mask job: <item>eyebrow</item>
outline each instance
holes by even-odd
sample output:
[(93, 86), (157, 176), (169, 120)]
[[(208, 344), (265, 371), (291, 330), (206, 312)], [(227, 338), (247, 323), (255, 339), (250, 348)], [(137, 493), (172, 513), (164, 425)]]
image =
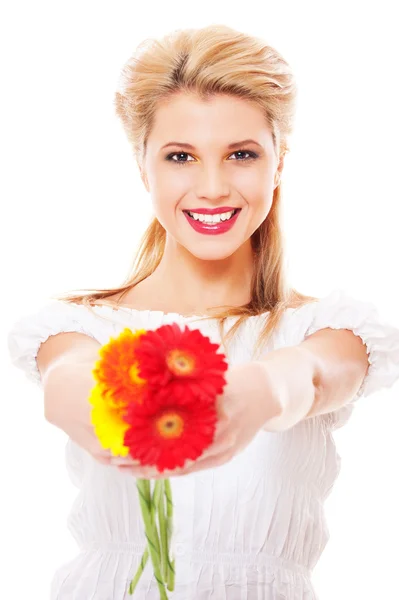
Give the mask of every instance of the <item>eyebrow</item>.
[[(259, 144), (259, 143), (252, 139), (248, 139), (244, 140), (235, 142), (232, 143), (227, 146), (228, 149), (233, 149), (247, 144), (252, 143), (256, 145), (261, 148), (263, 147)], [(175, 141), (171, 141), (161, 147), (161, 150), (167, 147), (172, 146), (178, 146), (186, 148), (190, 150), (195, 150), (195, 146), (192, 145), (188, 143), (181, 142)]]

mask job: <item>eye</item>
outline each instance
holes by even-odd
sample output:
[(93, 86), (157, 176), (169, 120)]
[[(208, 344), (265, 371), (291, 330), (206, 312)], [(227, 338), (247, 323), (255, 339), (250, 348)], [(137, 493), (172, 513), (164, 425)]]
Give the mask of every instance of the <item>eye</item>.
[[(188, 162), (188, 161), (173, 160), (172, 157), (177, 156), (181, 157), (184, 156), (190, 156), (188, 153), (184, 152), (176, 152), (178, 153), (171, 154), (166, 157), (166, 161), (167, 160), (171, 162), (174, 162), (180, 165), (180, 164), (184, 164)], [(192, 162), (191, 160), (190, 162)]]
[[(252, 151), (244, 150), (238, 150), (233, 153), (229, 156), (239, 155), (240, 154), (245, 154), (249, 156), (237, 159), (236, 158), (236, 162), (248, 162), (254, 160), (258, 158), (258, 154)], [(181, 158), (190, 156), (192, 156), (185, 152), (179, 152), (170, 154), (166, 157), (167, 161), (176, 163), (178, 166), (183, 165), (194, 161), (181, 160), (177, 159), (176, 161), (173, 157), (177, 156)]]
[(235, 152), (234, 151), (233, 155), (236, 154), (236, 155), (241, 154), (245, 154), (249, 155), (249, 157), (240, 159), (241, 160), (249, 160), (257, 158), (258, 155), (255, 153), (250, 151), (244, 150), (239, 150)]

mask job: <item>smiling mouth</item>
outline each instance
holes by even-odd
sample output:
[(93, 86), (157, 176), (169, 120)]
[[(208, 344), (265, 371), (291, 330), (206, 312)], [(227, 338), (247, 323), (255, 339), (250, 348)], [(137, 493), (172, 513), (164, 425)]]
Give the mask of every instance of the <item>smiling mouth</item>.
[(238, 208), (231, 211), (220, 213), (213, 214), (213, 215), (197, 213), (187, 210), (182, 211), (187, 214), (190, 218), (200, 223), (203, 223), (209, 225), (217, 224), (226, 222), (233, 218), (233, 217), (242, 209)]

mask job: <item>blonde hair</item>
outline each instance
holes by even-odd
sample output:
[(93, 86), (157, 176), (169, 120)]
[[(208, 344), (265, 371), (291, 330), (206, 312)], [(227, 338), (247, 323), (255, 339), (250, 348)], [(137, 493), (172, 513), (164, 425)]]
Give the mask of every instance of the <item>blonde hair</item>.
[[(224, 94), (245, 99), (256, 104), (262, 111), (272, 133), (275, 154), (279, 158), (288, 152), (288, 138), (292, 132), (296, 97), (296, 87), (291, 68), (277, 51), (262, 40), (223, 25), (212, 25), (199, 29), (175, 30), (159, 40), (150, 38), (142, 42), (122, 69), (119, 88), (115, 96), (115, 107), (141, 171), (143, 166), (147, 141), (158, 105), (177, 93), (195, 93), (201, 100), (207, 100), (218, 94)], [(268, 340), (287, 308), (298, 307), (317, 298), (304, 295), (287, 285), (285, 273), (283, 234), (281, 223), (281, 183), (274, 189), (272, 206), (267, 217), (251, 237), (254, 259), (254, 272), (251, 285), (251, 301), (244, 306), (230, 306), (208, 317), (217, 320), (224, 345), (248, 317), (268, 313), (256, 343), (257, 350)], [(130, 289), (153, 273), (161, 261), (165, 244), (166, 232), (155, 216), (148, 226), (141, 240), (128, 275), (120, 287), (109, 289), (93, 290), (88, 293), (56, 298), (90, 307), (112, 295), (121, 293), (115, 307)], [(224, 337), (223, 329), (226, 318), (235, 316), (239, 317)]]

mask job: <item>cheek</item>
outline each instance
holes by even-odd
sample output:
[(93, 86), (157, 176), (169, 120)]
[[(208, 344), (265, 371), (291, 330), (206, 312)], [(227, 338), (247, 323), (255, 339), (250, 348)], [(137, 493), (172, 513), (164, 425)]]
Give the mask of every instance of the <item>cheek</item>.
[[(181, 213), (180, 206), (184, 206), (184, 200), (192, 189), (192, 183), (189, 173), (184, 172), (185, 167), (181, 167), (181, 172), (177, 173), (170, 168), (165, 170), (163, 174), (153, 180), (151, 194), (154, 211), (156, 216), (164, 228), (172, 232), (176, 227), (176, 219), (186, 218)], [(229, 181), (229, 185), (232, 195), (240, 197), (250, 210), (255, 221), (263, 220), (270, 210), (273, 197), (273, 176), (266, 167), (258, 170), (250, 169), (244, 169), (237, 170)], [(178, 170), (179, 166), (174, 168)]]
[(262, 187), (254, 191), (253, 195), (247, 200), (247, 204), (249, 213), (249, 218), (247, 222), (247, 233), (250, 235), (263, 223), (268, 216), (273, 203), (273, 189), (269, 191)]
[(157, 197), (166, 198), (178, 198), (192, 189), (192, 177), (189, 172), (191, 168), (172, 165), (164, 166), (158, 170), (156, 177), (154, 178), (152, 191)]
[(264, 219), (269, 212), (272, 205), (273, 197), (273, 190), (268, 190), (263, 187), (259, 187), (251, 190), (251, 194), (247, 195), (246, 199), (250, 213), (255, 220)]
[(152, 204), (156, 216), (164, 228), (168, 229), (172, 223), (177, 209), (178, 199), (179, 197), (174, 194), (172, 190), (169, 188), (164, 190), (158, 189), (152, 196)]
[(170, 237), (179, 241), (185, 226), (185, 222), (186, 218), (182, 212), (181, 207), (185, 206), (180, 200), (181, 196), (176, 196), (170, 193), (170, 189), (168, 192), (163, 195), (156, 198), (153, 197), (153, 203), (152, 201), (155, 216)]
[(247, 204), (255, 208), (259, 208), (268, 204), (269, 198), (273, 196), (273, 179), (267, 168), (263, 168), (259, 169), (241, 169), (245, 172), (238, 173), (234, 183), (234, 187)]
[(158, 177), (151, 190), (152, 205), (157, 216), (160, 215), (163, 219), (171, 221), (179, 205), (183, 201), (185, 196), (190, 189), (184, 181), (184, 177), (178, 176), (172, 172), (168, 171), (163, 177)]

